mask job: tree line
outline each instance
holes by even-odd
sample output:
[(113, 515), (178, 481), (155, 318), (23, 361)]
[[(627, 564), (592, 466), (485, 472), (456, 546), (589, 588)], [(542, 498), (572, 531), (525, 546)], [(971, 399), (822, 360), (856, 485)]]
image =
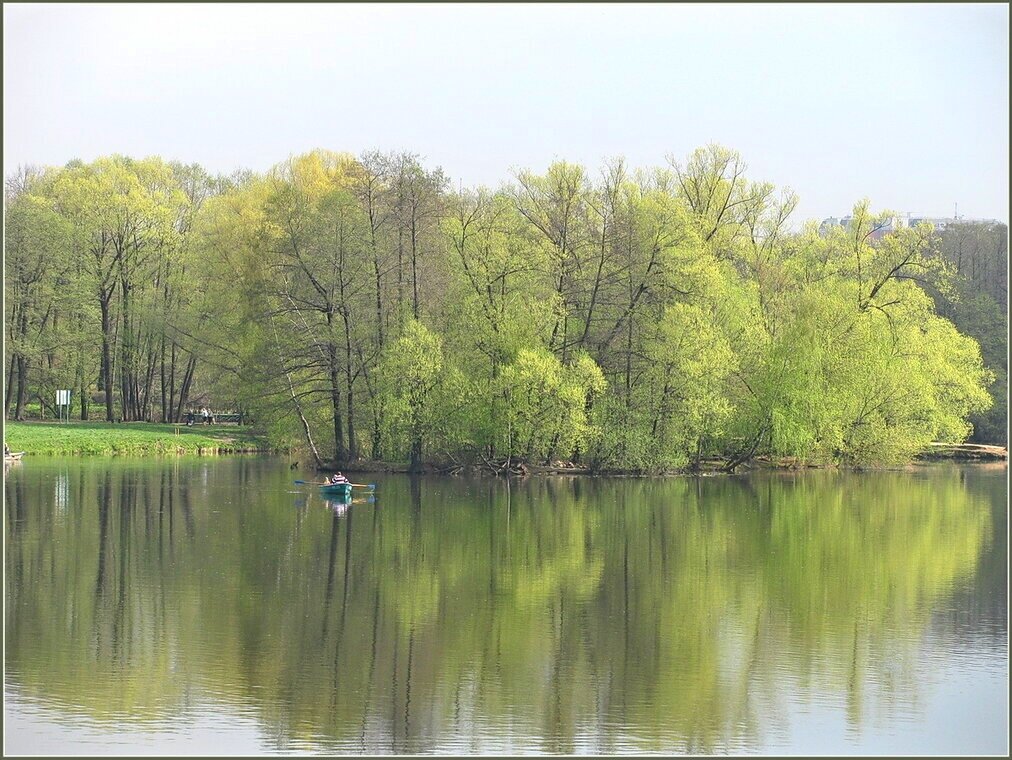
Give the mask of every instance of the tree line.
[(988, 390), (996, 376), (1006, 377), (993, 346), (1001, 296), (975, 285), (998, 267), (989, 250), (1006, 243), (1007, 229), (935, 232), (927, 225), (871, 240), (884, 218), (859, 202), (852, 226), (821, 236), (814, 224), (793, 232), (787, 224), (797, 197), (750, 177), (736, 152), (713, 144), (657, 169), (633, 170), (617, 159), (595, 171), (558, 161), (541, 174), (521, 170), (499, 188), (453, 189), (446, 175), (409, 153), (338, 154), (319, 150), (282, 162), (267, 172), (214, 176), (195, 165), (114, 156), (42, 170), (24, 169), (6, 181), (6, 415), (21, 420), (32, 400), (48, 405), (55, 388), (74, 388), (76, 413), (83, 419), (179, 421), (195, 398), (244, 411), (281, 443), (304, 447), (316, 462), (368, 460), (483, 464), (500, 471), (524, 464), (572, 461), (594, 468), (652, 471), (695, 466), (716, 457), (729, 469), (763, 455), (857, 464), (904, 462), (933, 439), (961, 440), (971, 433), (970, 418), (994, 406)]

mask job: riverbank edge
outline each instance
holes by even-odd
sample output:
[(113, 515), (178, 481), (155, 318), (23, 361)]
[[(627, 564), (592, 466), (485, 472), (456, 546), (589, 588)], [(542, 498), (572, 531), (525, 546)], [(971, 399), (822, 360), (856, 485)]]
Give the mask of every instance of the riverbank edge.
[(23, 457), (17, 461), (28, 461), (36, 457), (110, 457), (124, 458), (131, 457), (140, 459), (149, 458), (169, 458), (183, 456), (273, 455), (284, 455), (290, 452), (286, 449), (280, 449), (267, 447), (257, 448), (241, 447), (237, 448), (227, 447), (198, 447), (191, 449), (180, 447), (174, 450), (168, 449), (160, 449), (120, 450), (114, 449), (102, 451), (86, 451), (70, 448), (63, 450), (48, 449), (43, 451), (25, 451)]
[(625, 469), (597, 469), (565, 463), (543, 466), (522, 463), (499, 466), (490, 462), (461, 464), (422, 463), (421, 468), (413, 471), (408, 463), (365, 460), (350, 462), (327, 461), (316, 470), (321, 472), (378, 473), (434, 475), (467, 475), (519, 477), (551, 475), (618, 477), (654, 477), (731, 475), (758, 471), (791, 472), (807, 470), (831, 470), (859, 472), (900, 470), (919, 465), (947, 461), (969, 464), (1007, 464), (1008, 453), (1005, 447), (970, 444), (933, 443), (932, 448), (922, 452), (909, 462), (896, 465), (866, 466), (851, 466), (832, 463), (809, 463), (799, 459), (786, 457), (779, 458), (759, 457), (729, 470), (723, 460), (711, 459), (701, 461), (698, 467), (675, 468), (659, 471), (648, 471)]
[[(16, 433), (8, 440), (13, 450), (25, 450), (25, 456), (121, 456), (152, 457), (237, 455), (292, 455), (292, 449), (271, 444), (266, 435), (250, 429), (227, 427), (201, 428), (169, 423), (138, 423), (116, 424), (94, 422), (64, 426), (51, 423), (21, 423), (9, 421), (5, 423), (5, 440), (9, 431)], [(925, 462), (950, 461), (989, 463), (1007, 462), (1007, 447), (988, 445), (935, 442), (907, 464), (887, 466), (848, 466), (831, 463), (810, 463), (797, 458), (784, 457), (778, 458), (758, 457), (729, 470), (726, 461), (718, 459), (703, 459), (698, 466), (652, 471), (629, 469), (599, 469), (563, 462), (541, 465), (503, 461), (425, 463), (413, 474), (478, 475), (521, 477), (541, 475), (572, 475), (614, 477), (641, 477), (730, 474), (760, 470), (789, 471), (820, 469), (858, 471), (895, 470)], [(409, 463), (360, 459), (353, 462), (325, 461), (317, 470), (323, 472), (395, 473), (412, 474)], [(106, 434), (113, 439), (100, 448), (70, 441), (64, 437), (69, 432), (81, 433), (95, 440)], [(18, 434), (29, 430), (43, 438), (31, 443)], [(179, 446), (181, 434), (200, 440), (189, 446)], [(233, 432), (242, 438), (236, 441), (229, 439)]]

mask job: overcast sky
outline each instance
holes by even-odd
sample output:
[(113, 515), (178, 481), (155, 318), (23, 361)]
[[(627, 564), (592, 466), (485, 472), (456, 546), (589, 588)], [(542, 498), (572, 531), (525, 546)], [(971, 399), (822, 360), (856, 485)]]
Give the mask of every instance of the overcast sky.
[(584, 163), (595, 173), (605, 157), (624, 156), (632, 166), (655, 166), (715, 141), (742, 152), (752, 177), (793, 188), (801, 198), (796, 220), (844, 214), (864, 196), (877, 208), (949, 217), (957, 202), (960, 215), (1009, 220), (1008, 6), (1002, 5), (699, 5), (206, 5), (16, 5), (4, 4), (4, 173), (23, 163), (58, 165), (114, 152), (197, 162), (214, 171), (263, 170), (291, 155), (318, 147), (356, 153), (369, 149), (414, 151), (464, 185), (499, 185), (516, 168), (544, 169), (556, 157)]

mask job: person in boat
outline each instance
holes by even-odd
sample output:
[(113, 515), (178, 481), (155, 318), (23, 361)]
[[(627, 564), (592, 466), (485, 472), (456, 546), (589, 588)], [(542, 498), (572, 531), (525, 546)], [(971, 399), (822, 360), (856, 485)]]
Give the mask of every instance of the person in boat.
[(13, 453), (10, 448), (9, 445), (4, 442), (4, 453), (5, 457), (9, 457)]
[(336, 472), (329, 481), (331, 485), (345, 484), (349, 483), (348, 479), (340, 472)]

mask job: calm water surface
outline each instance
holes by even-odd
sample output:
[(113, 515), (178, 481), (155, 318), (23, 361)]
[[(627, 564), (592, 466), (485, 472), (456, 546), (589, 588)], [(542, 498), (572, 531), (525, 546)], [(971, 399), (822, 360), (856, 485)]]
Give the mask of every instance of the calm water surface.
[(264, 458), (147, 461), (34, 458), (13, 467), (5, 479), (5, 750), (9, 753), (117, 754), (398, 753), (657, 753), (1006, 754), (1008, 750), (1007, 468), (938, 466), (871, 474), (806, 473), (653, 480), (539, 479), (516, 483), (376, 475), (377, 500), (339, 506), (295, 485), (285, 462)]

